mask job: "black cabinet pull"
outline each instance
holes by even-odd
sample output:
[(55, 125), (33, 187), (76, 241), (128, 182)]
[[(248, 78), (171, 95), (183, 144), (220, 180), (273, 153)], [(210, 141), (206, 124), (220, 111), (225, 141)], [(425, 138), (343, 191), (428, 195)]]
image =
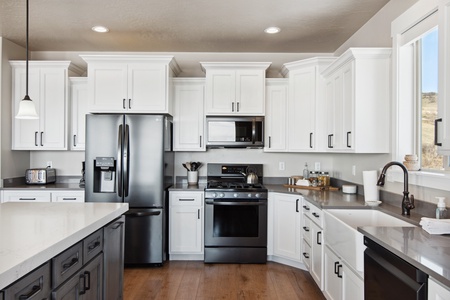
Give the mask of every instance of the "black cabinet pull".
[(79, 281), (81, 287), (79, 293), (79, 295), (84, 295), (86, 292), (86, 285), (85, 276), (84, 274), (80, 274)]
[(43, 132), (41, 132), (40, 135), (40, 145), (43, 146), (44, 146), (43, 143)]
[(195, 199), (193, 198), (180, 198), (179, 201), (195, 201)]
[(299, 206), (298, 208), (299, 200), (300, 199), (296, 199), (296, 212), (299, 212)]
[(131, 108), (131, 99), (128, 99), (128, 101), (129, 105), (128, 106), (130, 110)]
[(126, 100), (124, 97), (123, 102), (123, 109), (126, 109)]
[(116, 222), (112, 228), (113, 229), (115, 230), (116, 229), (120, 227), (121, 227), (124, 222), (117, 222), (117, 224)]
[(32, 201), (36, 200), (36, 198), (35, 197), (31, 198), (21, 198), (23, 197), (19, 198), (19, 200)]
[(303, 204), (303, 208), (307, 211), (311, 210), (310, 209), (308, 206), (304, 205)]
[(351, 148), (351, 145), (349, 143), (349, 136), (351, 133), (351, 131), (348, 131), (347, 134), (347, 147), (350, 148)]
[(202, 136), (200, 135), (199, 139), (200, 137), (200, 149), (202, 146)]
[(438, 122), (442, 122), (442, 118), (438, 118), (440, 119), (435, 119), (434, 124), (434, 145), (438, 146), (442, 146), (442, 143), (439, 143), (438, 140)]
[(312, 215), (317, 218), (321, 217), (320, 216), (320, 215), (314, 212), (313, 211)]
[(318, 233), (317, 231), (316, 237), (316, 241), (318, 245), (322, 245), (321, 240), (321, 233), (323, 233), (319, 231)]
[(341, 264), (340, 263), (337, 267), (337, 273), (336, 274), (338, 278), (342, 278), (342, 275), (340, 274), (340, 270), (343, 265)]
[(329, 134), (328, 137), (328, 148), (333, 148), (331, 141), (331, 140), (334, 135), (335, 134)]
[(312, 138), (313, 134), (311, 131), (310, 136), (310, 148), (313, 148), (312, 142)]
[(84, 273), (85, 277), (85, 288), (86, 292), (88, 289), (89, 291), (91, 287), (90, 282), (90, 273), (89, 271), (85, 271)]
[(271, 146), (271, 136), (269, 136), (269, 145), (268, 147), (270, 150)]
[(241, 103), (237, 102), (236, 107), (237, 105), (237, 112), (239, 112), (240, 105), (239, 104)]
[(336, 261), (334, 264), (334, 274), (338, 275), (338, 269), (337, 268), (339, 264), (339, 261)]
[(73, 257), (71, 261), (62, 265), (63, 269), (63, 273), (65, 271), (76, 264), (79, 261), (77, 257)]
[(37, 139), (38, 131), (35, 131), (35, 146), (38, 146)]
[(234, 112), (234, 102), (232, 102), (232, 112)]
[(200, 209), (198, 209), (198, 220), (200, 220)]
[(304, 231), (308, 232), (311, 230), (306, 226), (303, 227)]
[(76, 146), (76, 135), (73, 135), (73, 144), (75, 148)]
[(100, 244), (100, 241), (95, 241), (95, 243), (91, 243), (88, 247), (88, 252), (90, 252), (96, 248), (100, 246), (101, 242)]
[(305, 252), (303, 252), (303, 256), (308, 259), (310, 258), (309, 254)]
[(37, 295), (41, 290), (41, 286), (39, 285), (33, 285), (30, 292), (27, 294), (21, 295), (19, 296), (19, 300), (25, 300), (30, 299)]

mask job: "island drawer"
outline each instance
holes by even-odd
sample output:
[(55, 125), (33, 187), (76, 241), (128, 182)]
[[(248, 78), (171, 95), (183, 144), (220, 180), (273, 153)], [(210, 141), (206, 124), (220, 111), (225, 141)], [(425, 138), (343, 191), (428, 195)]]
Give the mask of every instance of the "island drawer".
[(84, 239), (83, 242), (83, 262), (84, 264), (91, 260), (93, 258), (99, 253), (103, 250), (103, 228), (98, 230)]
[(79, 270), (80, 270), (83, 264), (83, 252), (83, 244), (80, 240), (80, 242), (71, 247), (53, 258), (52, 259), (52, 286), (56, 287), (66, 280)]
[[(20, 279), (4, 290), (3, 293), (4, 300), (23, 299), (48, 299), (50, 295), (51, 289), (51, 279), (50, 263), (48, 262), (44, 264)], [(0, 292), (0, 296), (2, 295)]]

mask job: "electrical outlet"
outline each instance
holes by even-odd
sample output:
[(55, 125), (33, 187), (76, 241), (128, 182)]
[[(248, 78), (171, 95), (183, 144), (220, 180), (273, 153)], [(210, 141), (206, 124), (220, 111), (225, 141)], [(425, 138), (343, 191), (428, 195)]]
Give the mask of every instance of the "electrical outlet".
[(352, 175), (355, 176), (356, 176), (356, 167), (354, 164), (352, 167)]
[(320, 171), (320, 162), (315, 162), (315, 171)]
[(47, 167), (52, 168), (52, 161), (47, 161)]
[(279, 169), (280, 171), (284, 171), (285, 169), (285, 162), (279, 162)]

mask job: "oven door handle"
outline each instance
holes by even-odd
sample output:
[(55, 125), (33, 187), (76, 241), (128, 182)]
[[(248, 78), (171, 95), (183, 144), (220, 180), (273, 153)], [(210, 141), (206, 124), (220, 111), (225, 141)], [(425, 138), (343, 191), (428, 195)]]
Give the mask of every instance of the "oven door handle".
[(212, 200), (205, 200), (205, 203), (209, 205), (215, 205), (234, 206), (252, 206), (267, 205), (267, 202), (221, 202), (216, 202)]

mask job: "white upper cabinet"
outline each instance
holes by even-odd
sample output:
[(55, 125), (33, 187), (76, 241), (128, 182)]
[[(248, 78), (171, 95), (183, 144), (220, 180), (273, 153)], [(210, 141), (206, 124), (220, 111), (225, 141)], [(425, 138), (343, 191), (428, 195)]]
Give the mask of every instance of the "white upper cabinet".
[(391, 49), (385, 48), (351, 48), (322, 72), (325, 79), (325, 91), (324, 120), (326, 131), (321, 137), (328, 152), (368, 153), (389, 153), (390, 121), (389, 115), (390, 95), (390, 65)]
[(438, 147), (438, 153), (445, 155), (450, 155), (450, 58), (448, 54), (450, 50), (450, 0), (440, 0), (439, 7), (439, 59), (439, 80), (438, 119), (436, 120), (437, 134), (435, 143)]
[(323, 110), (323, 106), (320, 105), (320, 100), (323, 95), (323, 78), (319, 75), (322, 70), (336, 60), (335, 58), (325, 57), (319, 57), (317, 58), (307, 59), (283, 65), (283, 74), (289, 78), (289, 93), (287, 111), (288, 109), (288, 123), (287, 128), (288, 140), (287, 147), (289, 152), (316, 152), (320, 150), (320, 135), (322, 132), (322, 123), (319, 115)]
[(288, 83), (287, 79), (266, 79), (266, 104), (265, 127), (265, 143), (264, 152), (282, 152), (286, 151), (287, 135), (286, 131), (287, 125), (287, 117)]
[(265, 114), (265, 72), (271, 63), (235, 63), (205, 62), (201, 64), (206, 73), (206, 115), (231, 115), (235, 114), (256, 116)]
[(85, 119), (88, 112), (88, 104), (87, 81), (87, 77), (69, 77), (70, 85), (70, 96), (71, 118), (71, 133), (69, 136), (70, 150), (85, 150)]
[(202, 78), (178, 78), (173, 80), (174, 111), (173, 124), (173, 151), (206, 151), (204, 136), (204, 125), (205, 121), (204, 112), (204, 100), (205, 80)]
[(144, 55), (84, 55), (80, 56), (88, 63), (88, 108), (90, 112), (114, 112), (137, 113), (165, 113), (172, 114), (172, 109), (170, 91), (171, 78), (175, 76), (179, 73), (179, 69), (172, 56)]
[(26, 61), (11, 61), (12, 73), (12, 99), (13, 103), (12, 108), (12, 150), (67, 150), (67, 119), (68, 105), (67, 103), (69, 87), (68, 81), (69, 69), (73, 70), (69, 61), (29, 61), (29, 95), (35, 104), (39, 119), (31, 120), (18, 119), (14, 118), (18, 111), (19, 103), (25, 95), (26, 91)]

